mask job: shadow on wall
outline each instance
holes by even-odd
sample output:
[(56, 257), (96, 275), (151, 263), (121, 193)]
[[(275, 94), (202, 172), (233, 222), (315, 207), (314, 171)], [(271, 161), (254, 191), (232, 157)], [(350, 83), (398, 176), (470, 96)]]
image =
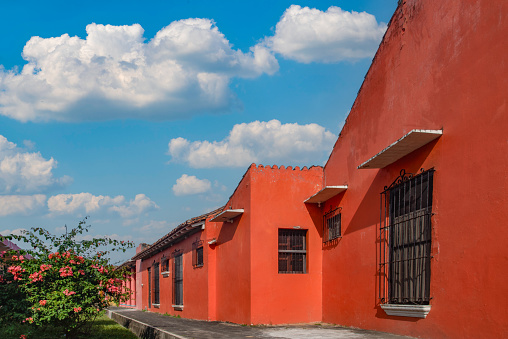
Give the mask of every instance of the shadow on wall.
[(305, 206), (318, 233), (321, 238), (322, 238), (323, 234), (322, 217), (322, 208), (317, 206), (316, 204), (310, 203), (305, 203)]
[(217, 239), (217, 245), (223, 244), (232, 240), (236, 232), (238, 226), (240, 222), (243, 217), (243, 214), (240, 215), (234, 219), (233, 223), (225, 222), (224, 221)]
[[(387, 188), (398, 177), (401, 169), (405, 169), (407, 173), (418, 173), (421, 167), (435, 146), (439, 139), (438, 139), (409, 154), (383, 169), (377, 170), (377, 174), (373, 179), (356, 210), (351, 220), (345, 229), (343, 236), (373, 226), (379, 227), (380, 215), (380, 195), (386, 186)], [(369, 169), (363, 169), (360, 171), (369, 171)]]
[(380, 280), (380, 272), (379, 268), (380, 258), (380, 236), (379, 232), (381, 207), (381, 193), (399, 178), (401, 169), (405, 169), (407, 173), (417, 174), (438, 141), (438, 139), (426, 145), (386, 167), (387, 169), (378, 171), (352, 219), (352, 220), (345, 233), (348, 234), (374, 226), (376, 231), (375, 244), (372, 248), (376, 261), (375, 271), (373, 277), (375, 280), (375, 286), (373, 296), (373, 302), (377, 318), (400, 320), (408, 322), (416, 322), (421, 318), (400, 317), (388, 316), (380, 306), (378, 295)]

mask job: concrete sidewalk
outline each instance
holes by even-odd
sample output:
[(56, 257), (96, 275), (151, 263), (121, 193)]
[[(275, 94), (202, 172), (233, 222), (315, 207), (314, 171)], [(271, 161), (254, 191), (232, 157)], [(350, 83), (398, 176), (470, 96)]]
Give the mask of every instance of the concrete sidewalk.
[(353, 339), (359, 338), (376, 339), (402, 339), (406, 337), (379, 332), (345, 328), (326, 324), (293, 325), (267, 326), (247, 326), (221, 322), (213, 322), (176, 318), (155, 313), (115, 307), (109, 307), (108, 316), (123, 326), (128, 328), (140, 338), (145, 339), (169, 339), (234, 338), (248, 338), (295, 339), (299, 338), (312, 339), (344, 338)]

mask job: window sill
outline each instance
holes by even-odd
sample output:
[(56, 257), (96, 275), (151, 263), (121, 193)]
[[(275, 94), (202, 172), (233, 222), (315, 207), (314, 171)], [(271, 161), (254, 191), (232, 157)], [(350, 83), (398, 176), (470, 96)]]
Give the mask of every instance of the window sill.
[(169, 276), (170, 274), (170, 272), (168, 271), (164, 271), (166, 272), (161, 272), (162, 276), (165, 278)]
[(160, 304), (152, 304), (153, 308), (160, 308)]
[(200, 264), (198, 265), (194, 265), (194, 268), (200, 268), (204, 266), (204, 264)]
[(408, 317), (425, 318), (430, 311), (432, 305), (410, 305), (388, 304), (382, 304), (380, 305), (387, 315), (394, 316)]
[(182, 305), (172, 305), (172, 307), (176, 310), (183, 311), (184, 306)]

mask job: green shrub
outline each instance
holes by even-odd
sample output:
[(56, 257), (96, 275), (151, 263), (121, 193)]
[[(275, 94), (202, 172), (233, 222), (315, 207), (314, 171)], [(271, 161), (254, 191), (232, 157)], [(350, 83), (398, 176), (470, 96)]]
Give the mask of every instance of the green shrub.
[[(11, 235), (3, 238), (27, 242), (32, 249), (25, 251), (11, 251), (1, 253), (7, 272), (0, 278), (0, 325), (14, 322), (31, 326), (53, 328), (70, 338), (76, 337), (79, 333), (88, 333), (93, 320), (111, 303), (120, 303), (128, 299), (131, 291), (122, 288), (122, 284), (127, 278), (127, 272), (114, 269), (105, 256), (111, 251), (124, 251), (134, 245), (130, 242), (117, 241), (106, 237), (77, 241), (75, 237), (89, 231), (85, 219), (75, 228), (58, 238), (42, 228), (33, 228), (22, 235)], [(105, 251), (98, 250), (104, 246), (110, 246), (111, 250)]]

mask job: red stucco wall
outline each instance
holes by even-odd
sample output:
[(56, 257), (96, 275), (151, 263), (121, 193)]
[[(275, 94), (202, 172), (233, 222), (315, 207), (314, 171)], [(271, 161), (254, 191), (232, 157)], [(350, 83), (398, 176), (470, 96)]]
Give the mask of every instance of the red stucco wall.
[[(184, 318), (189, 318), (205, 320), (209, 320), (207, 300), (208, 300), (208, 247), (204, 241), (206, 240), (206, 231), (201, 231), (194, 234), (172, 246), (148, 258), (141, 261), (142, 283), (142, 300), (136, 302), (142, 305), (142, 308), (154, 312), (163, 313), (167, 313), (171, 315), (178, 315)], [(183, 255), (183, 284), (184, 296), (183, 298), (184, 308), (180, 310), (173, 308), (173, 262), (172, 253), (176, 250), (180, 250)], [(161, 263), (159, 274), (160, 306), (157, 308), (153, 306), (149, 308), (148, 301), (148, 279), (147, 268), (152, 266), (154, 261)], [(192, 243), (197, 240), (203, 240), (204, 258), (204, 265), (201, 267), (193, 267), (192, 262)], [(170, 275), (164, 278), (161, 273), (162, 269), (162, 264), (161, 260), (163, 256), (170, 259), (169, 265)], [(154, 272), (152, 267), (152, 283)]]
[[(508, 64), (505, 59), (508, 52), (508, 1), (475, 1), (407, 0), (397, 9), (325, 169), (326, 185), (349, 185), (348, 191), (327, 203), (342, 206), (343, 237), (337, 245), (323, 251), (323, 321), (344, 325), (430, 338), (499, 338), (508, 334), (508, 312), (504, 302), (508, 299), (507, 247), (508, 229), (505, 222), (508, 218), (508, 133)], [(426, 319), (389, 317), (379, 308), (376, 296), (376, 232), (379, 226), (380, 192), (396, 178), (401, 169), (411, 172), (431, 168), (435, 168), (434, 187), (431, 280), (432, 309)], [(356, 169), (359, 165), (413, 129), (442, 129), (442, 137), (383, 169)]]
[[(320, 321), (322, 316), (321, 307), (321, 211), (313, 205), (307, 206), (302, 202), (322, 188), (322, 167), (303, 168), (265, 167), (251, 167), (252, 202), (251, 207), (251, 269), (252, 283), (251, 304), (252, 324), (263, 324), (300, 323)], [(307, 230), (307, 265), (305, 274), (278, 274), (278, 229), (291, 229), (295, 227)]]
[(215, 281), (216, 287), (216, 310), (217, 320), (228, 321), (243, 324), (251, 324), (251, 314), (250, 310), (251, 300), (251, 270), (250, 266), (251, 244), (250, 234), (251, 230), (251, 189), (250, 185), (251, 175), (248, 170), (234, 193), (226, 205), (226, 209), (244, 209), (244, 213), (240, 216), (235, 218), (232, 223), (217, 223), (209, 229), (213, 230), (210, 236), (217, 239), (217, 243), (213, 247), (216, 263)]

